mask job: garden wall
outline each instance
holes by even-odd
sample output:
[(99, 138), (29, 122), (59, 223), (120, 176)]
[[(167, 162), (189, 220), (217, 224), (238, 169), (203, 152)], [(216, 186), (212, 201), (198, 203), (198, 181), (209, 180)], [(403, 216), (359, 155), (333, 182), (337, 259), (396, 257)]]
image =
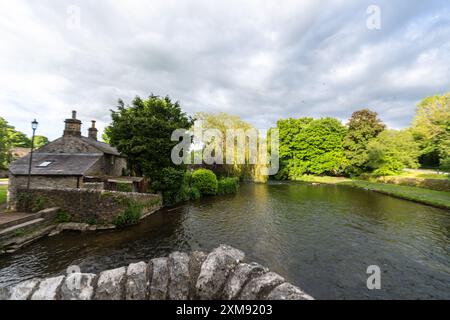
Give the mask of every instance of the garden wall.
[(130, 205), (137, 204), (142, 207), (142, 215), (146, 215), (161, 208), (162, 200), (160, 194), (133, 193), (90, 189), (62, 188), (33, 188), (28, 191), (19, 187), (17, 191), (16, 206), (19, 211), (25, 211), (25, 206), (27, 198), (33, 211), (41, 210), (45, 208), (58, 207), (64, 212), (70, 215), (70, 221), (77, 222), (97, 224), (106, 224), (113, 223), (115, 219), (125, 211)]

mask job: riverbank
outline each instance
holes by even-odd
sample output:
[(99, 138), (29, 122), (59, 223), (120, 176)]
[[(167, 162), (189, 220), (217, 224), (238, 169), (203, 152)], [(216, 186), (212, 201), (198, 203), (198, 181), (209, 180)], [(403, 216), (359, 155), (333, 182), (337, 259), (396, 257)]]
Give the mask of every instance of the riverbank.
[(399, 198), (408, 200), (433, 206), (444, 209), (450, 210), (450, 192), (444, 191), (437, 191), (419, 187), (406, 186), (377, 182), (371, 182), (360, 180), (356, 180), (343, 177), (319, 176), (314, 176), (306, 175), (295, 181), (315, 183), (342, 185), (346, 185), (381, 193)]
[(370, 182), (358, 180), (353, 180), (341, 183), (341, 184), (373, 191), (400, 198), (437, 207), (440, 208), (450, 210), (450, 192), (430, 190), (424, 188), (404, 186), (391, 184)]

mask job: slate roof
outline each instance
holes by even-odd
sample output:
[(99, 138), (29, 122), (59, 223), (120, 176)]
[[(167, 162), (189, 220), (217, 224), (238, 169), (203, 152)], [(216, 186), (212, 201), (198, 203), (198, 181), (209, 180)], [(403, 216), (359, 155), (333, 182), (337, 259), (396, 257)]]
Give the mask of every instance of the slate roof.
[(81, 136), (82, 137), (78, 137), (83, 141), (86, 142), (92, 146), (98, 149), (104, 153), (113, 155), (120, 156), (120, 154), (116, 148), (109, 145), (109, 144), (87, 137)]
[[(67, 154), (61, 153), (57, 154), (53, 153), (34, 153), (32, 162), (31, 173), (33, 175), (65, 175), (80, 176), (85, 174), (98, 160), (102, 158), (103, 154)], [(29, 158), (30, 154), (11, 163), (9, 169), (12, 174), (17, 175), (28, 175)], [(38, 166), (46, 161), (52, 162), (48, 166), (42, 167)]]

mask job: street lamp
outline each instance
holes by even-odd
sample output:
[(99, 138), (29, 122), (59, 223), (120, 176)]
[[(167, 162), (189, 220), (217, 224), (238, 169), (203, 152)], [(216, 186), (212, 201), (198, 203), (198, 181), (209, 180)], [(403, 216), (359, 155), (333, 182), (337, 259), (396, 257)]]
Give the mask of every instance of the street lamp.
[(29, 191), (30, 187), (31, 169), (32, 165), (32, 161), (34, 145), (35, 132), (37, 128), (38, 124), (37, 120), (35, 118), (31, 123), (31, 127), (33, 132), (32, 135), (31, 144), (31, 148), (29, 160), (28, 176), (27, 183), (27, 191)]

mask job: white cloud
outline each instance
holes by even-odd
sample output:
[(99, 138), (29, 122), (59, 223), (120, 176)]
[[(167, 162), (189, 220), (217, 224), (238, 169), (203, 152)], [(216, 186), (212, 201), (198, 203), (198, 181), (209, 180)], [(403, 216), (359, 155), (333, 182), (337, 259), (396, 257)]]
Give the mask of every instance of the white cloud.
[[(376, 31), (366, 29), (366, 9), (372, 1), (226, 1), (94, 1), (1, 1), (0, 40), (0, 115), (21, 130), (28, 132), (30, 121), (35, 117), (40, 120), (39, 132), (56, 139), (62, 132), (63, 119), (69, 116), (72, 109), (77, 109), (86, 131), (90, 119), (97, 119), (101, 130), (110, 120), (109, 110), (115, 106), (118, 98), (130, 101), (135, 95), (146, 96), (150, 94), (169, 95), (180, 103), (187, 112), (192, 114), (198, 111), (227, 112), (237, 114), (261, 128), (272, 126), (281, 117), (312, 116), (334, 116), (344, 121), (358, 108), (369, 107), (377, 111), (387, 124), (396, 128), (407, 127), (413, 115), (416, 103), (425, 96), (449, 91), (450, 78), (450, 6), (447, 1), (380, 0), (377, 4), (382, 10), (382, 30)], [(67, 28), (67, 9), (71, 4), (80, 8), (80, 29)]]

